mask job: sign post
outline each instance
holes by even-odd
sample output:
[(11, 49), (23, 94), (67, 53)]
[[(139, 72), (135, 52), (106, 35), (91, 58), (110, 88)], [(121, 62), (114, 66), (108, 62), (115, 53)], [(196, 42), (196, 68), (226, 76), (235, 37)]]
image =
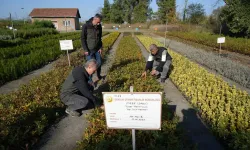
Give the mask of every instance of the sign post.
[(220, 44), (219, 55), (221, 52), (221, 43), (225, 43), (225, 37), (220, 37), (218, 38), (217, 39), (217, 43), (219, 43)]
[(133, 150), (137, 149), (136, 148), (136, 141), (135, 130), (161, 130), (161, 124), (162, 102), (162, 92), (133, 92), (133, 86), (130, 86), (130, 92), (103, 92), (103, 97), (105, 109), (106, 124), (108, 129), (128, 129), (132, 130), (132, 142)]
[[(135, 133), (135, 129), (132, 129), (132, 142), (133, 150), (136, 150), (136, 140)], [(132, 95), (133, 93), (133, 86), (130, 86), (130, 91)]]
[(67, 51), (67, 55), (69, 64), (69, 66), (71, 66), (70, 62), (70, 58), (69, 55), (68, 50), (73, 50), (73, 44), (72, 40), (60, 40), (59, 43), (60, 41), (60, 46), (61, 50), (66, 50)]

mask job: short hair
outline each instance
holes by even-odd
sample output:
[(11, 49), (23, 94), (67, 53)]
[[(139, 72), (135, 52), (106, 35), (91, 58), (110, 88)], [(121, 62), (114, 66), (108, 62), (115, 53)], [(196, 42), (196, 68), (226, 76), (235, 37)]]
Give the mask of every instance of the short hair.
[(151, 44), (149, 50), (150, 48), (150, 52), (151, 51), (159, 48), (157, 46), (156, 44)]
[(97, 67), (97, 61), (95, 59), (91, 59), (87, 61), (84, 65), (85, 68), (92, 67)]
[(97, 15), (96, 13), (94, 17), (96, 18), (100, 18), (98, 19), (102, 20), (102, 15), (97, 13)]

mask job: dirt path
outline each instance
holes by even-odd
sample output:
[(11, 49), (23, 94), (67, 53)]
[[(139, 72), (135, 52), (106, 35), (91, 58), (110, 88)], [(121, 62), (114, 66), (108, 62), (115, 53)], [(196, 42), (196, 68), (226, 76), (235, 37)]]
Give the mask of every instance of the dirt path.
[[(180, 117), (179, 121), (180, 123), (179, 124), (183, 127), (186, 132), (187, 135), (195, 145), (196, 143), (199, 150), (212, 150), (210, 149), (219, 150), (224, 148), (221, 145), (212, 134), (210, 131), (202, 121), (197, 114), (195, 110), (184, 97), (182, 94), (172, 82), (169, 78), (164, 85), (164, 89), (165, 95), (167, 99), (169, 102), (168, 104), (171, 111), (174, 111), (175, 114)], [(147, 60), (148, 54), (147, 50), (145, 48), (140, 42), (137, 38), (135, 38), (138, 45), (140, 46), (142, 53), (146, 60)]]
[[(83, 114), (82, 116), (78, 117), (65, 116), (56, 124), (50, 127), (46, 133), (41, 137), (41, 139), (37, 145), (35, 145), (33, 149), (38, 150), (36, 149), (43, 150), (71, 150), (76, 148), (76, 143), (82, 139), (85, 130), (88, 126), (87, 120), (84, 116), (92, 111), (90, 110), (86, 110)], [(114, 55), (118, 45), (122, 37), (122, 33), (116, 41), (112, 47), (109, 52), (109, 54), (106, 60), (102, 66), (102, 75), (106, 75), (113, 62)]]

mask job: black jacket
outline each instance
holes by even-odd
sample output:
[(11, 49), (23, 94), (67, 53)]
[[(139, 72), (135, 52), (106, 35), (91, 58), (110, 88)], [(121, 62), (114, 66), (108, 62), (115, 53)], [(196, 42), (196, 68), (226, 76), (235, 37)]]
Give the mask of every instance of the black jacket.
[(102, 49), (102, 28), (101, 24), (95, 26), (92, 24), (93, 18), (93, 17), (89, 19), (82, 27), (81, 40), (82, 46), (85, 52), (97, 52), (101, 47)]
[(89, 76), (89, 75), (84, 67), (75, 67), (69, 75), (63, 84), (61, 90), (61, 98), (63, 101), (67, 101), (67, 98), (74, 94), (78, 94), (83, 96), (92, 101), (95, 106), (96, 106), (96, 102), (95, 98), (92, 93), (89, 89), (90, 89), (90, 85), (88, 84)]
[(156, 70), (160, 72), (162, 72), (164, 64), (167, 62), (165, 61), (171, 61), (172, 59), (172, 58), (169, 54), (166, 48), (164, 47), (158, 47), (158, 52), (154, 55), (153, 56), (150, 52), (149, 58), (148, 58), (146, 66), (145, 71), (150, 70), (152, 70), (153, 66), (153, 62), (156, 61), (161, 63), (157, 66)]

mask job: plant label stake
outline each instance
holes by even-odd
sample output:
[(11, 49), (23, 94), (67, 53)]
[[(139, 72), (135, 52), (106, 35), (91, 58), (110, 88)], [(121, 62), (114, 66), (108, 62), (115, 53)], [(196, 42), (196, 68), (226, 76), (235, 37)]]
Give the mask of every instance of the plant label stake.
[(69, 65), (70, 66), (71, 66), (70, 61), (70, 59), (69, 54), (67, 49), (67, 54)]
[[(132, 129), (132, 142), (133, 150), (137, 149), (136, 148), (136, 142), (135, 133), (135, 129)], [(132, 95), (133, 93), (133, 86), (130, 86), (130, 91)]]
[(102, 92), (105, 110), (106, 125), (108, 129), (127, 129), (132, 130), (132, 144), (133, 150), (136, 150), (136, 137), (135, 130), (161, 130), (162, 98), (162, 92), (133, 92), (133, 86), (130, 86), (130, 92)]
[(221, 43), (225, 43), (225, 37), (220, 37), (218, 38), (217, 39), (217, 43), (219, 43), (220, 44), (219, 55), (221, 52)]
[(68, 51), (69, 50), (73, 50), (73, 44), (72, 40), (60, 40), (59, 43), (60, 41), (60, 46), (61, 50), (66, 50), (67, 51), (67, 55), (69, 64), (69, 66), (71, 66), (70, 63), (70, 57)]

